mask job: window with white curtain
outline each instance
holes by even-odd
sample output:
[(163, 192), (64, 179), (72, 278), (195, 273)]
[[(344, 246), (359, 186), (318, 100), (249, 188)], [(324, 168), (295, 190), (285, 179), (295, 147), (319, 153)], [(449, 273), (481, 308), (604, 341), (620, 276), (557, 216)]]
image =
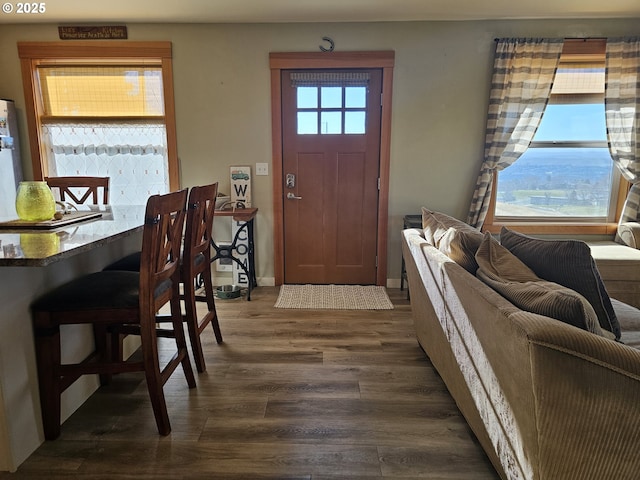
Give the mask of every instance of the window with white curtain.
[(47, 147), (47, 159), (50, 176), (75, 176), (80, 175), (106, 177), (110, 177), (110, 203), (116, 205), (143, 205), (150, 195), (167, 193), (169, 189), (169, 181), (167, 167), (166, 134), (163, 124), (106, 123), (86, 122), (84, 123), (48, 123), (42, 125), (42, 138)]
[(48, 165), (49, 176), (110, 176), (110, 204), (144, 205), (150, 195), (167, 193), (169, 189), (168, 167), (166, 147), (166, 133), (163, 122), (164, 114), (161, 68), (154, 66), (147, 67), (134, 65), (114, 66), (49, 66), (37, 67), (43, 106), (41, 136)]
[(28, 62), (31, 69), (31, 88), (34, 93), (33, 106), (36, 119), (32, 128), (37, 130), (38, 146), (38, 162), (34, 161), (34, 176), (110, 176), (110, 203), (118, 205), (144, 205), (150, 195), (167, 193), (178, 186), (172, 90), (166, 84), (171, 85), (170, 43), (166, 42), (128, 42), (118, 46), (112, 43), (88, 47), (86, 52), (68, 52), (64, 44), (50, 43), (44, 53), (29, 42), (18, 44), (22, 62)]

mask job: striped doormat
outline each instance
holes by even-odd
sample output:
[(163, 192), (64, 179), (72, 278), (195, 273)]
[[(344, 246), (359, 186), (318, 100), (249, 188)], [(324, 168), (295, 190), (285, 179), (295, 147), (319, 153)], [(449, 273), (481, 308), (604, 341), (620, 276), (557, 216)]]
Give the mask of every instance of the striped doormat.
[(343, 309), (388, 310), (394, 308), (387, 294), (385, 287), (379, 286), (339, 285), (282, 285), (275, 307), (286, 309)]

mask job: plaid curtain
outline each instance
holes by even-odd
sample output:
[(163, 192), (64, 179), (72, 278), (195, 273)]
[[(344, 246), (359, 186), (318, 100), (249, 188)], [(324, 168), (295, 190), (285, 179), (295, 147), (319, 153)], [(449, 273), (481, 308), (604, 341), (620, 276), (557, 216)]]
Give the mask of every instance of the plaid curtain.
[[(640, 183), (637, 182), (632, 185), (627, 195), (618, 225), (628, 222), (635, 222), (639, 220), (640, 200)], [(616, 233), (616, 239), (620, 238)]]
[(605, 108), (608, 144), (612, 158), (625, 178), (634, 184), (629, 192), (620, 219), (620, 223), (638, 220), (639, 214), (640, 191), (640, 37), (607, 39), (606, 57)]
[(528, 147), (538, 127), (547, 104), (563, 45), (563, 39), (501, 39), (497, 42), (488, 112), (484, 158), (477, 181), (467, 221), (470, 225), (480, 228), (484, 222), (490, 201), (494, 171), (500, 171), (515, 162)]

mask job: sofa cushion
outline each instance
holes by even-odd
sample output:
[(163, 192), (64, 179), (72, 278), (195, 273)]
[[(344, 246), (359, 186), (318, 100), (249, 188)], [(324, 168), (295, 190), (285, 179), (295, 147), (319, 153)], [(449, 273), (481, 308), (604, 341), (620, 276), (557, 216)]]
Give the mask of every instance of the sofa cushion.
[(571, 289), (550, 281), (542, 280), (528, 267), (506, 248), (502, 246), (487, 232), (476, 254), (476, 260), (479, 267), (475, 275), (507, 299), (517, 307), (523, 310), (556, 319), (598, 335), (604, 336), (593, 308), (583, 296)]
[(615, 299), (611, 299), (612, 303), (621, 326), (622, 334), (620, 341), (626, 345), (640, 350), (640, 310), (634, 307)]
[(426, 240), (448, 256), (454, 261), (474, 275), (477, 268), (477, 264), (475, 260), (475, 254), (479, 246), (483, 239), (483, 234), (477, 229), (455, 218), (439, 212), (433, 212), (422, 206), (423, 234)]
[(577, 240), (555, 240), (539, 239), (520, 234), (503, 227), (501, 231), (500, 240), (501, 244), (514, 254), (536, 274), (543, 279), (560, 284), (577, 292), (587, 299), (595, 311), (601, 327), (613, 333), (616, 339), (620, 339), (621, 333), (620, 325), (603, 282), (591, 254), (591, 250), (585, 242)]

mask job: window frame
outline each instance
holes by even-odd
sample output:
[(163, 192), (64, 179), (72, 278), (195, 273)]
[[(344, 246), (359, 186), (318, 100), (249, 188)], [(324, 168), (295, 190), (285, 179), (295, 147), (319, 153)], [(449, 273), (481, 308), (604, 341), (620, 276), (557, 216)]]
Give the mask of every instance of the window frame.
[[(491, 195), (487, 213), (483, 227), (484, 231), (499, 233), (502, 226), (514, 228), (524, 233), (555, 234), (590, 234), (613, 235), (617, 230), (617, 225), (630, 185), (622, 175), (614, 175), (612, 179), (611, 193), (612, 203), (611, 207), (614, 211), (614, 221), (597, 222), (579, 219), (568, 221), (564, 219), (557, 221), (537, 218), (532, 220), (518, 219), (501, 220), (504, 217), (497, 218), (495, 214), (498, 178), (498, 173), (494, 170)], [(565, 39), (562, 52), (562, 60), (576, 61), (580, 60), (591, 61), (603, 59), (606, 51), (606, 39)], [(546, 142), (535, 142), (539, 146)], [(584, 146), (588, 146), (588, 142), (582, 142)]]
[[(180, 189), (179, 164), (177, 152), (177, 139), (172, 68), (172, 42), (161, 41), (157, 42), (131, 42), (81, 41), (72, 43), (62, 42), (18, 42), (18, 53), (20, 58), (26, 109), (29, 143), (31, 154), (33, 178), (38, 181), (49, 175), (46, 159), (42, 153), (43, 149), (41, 134), (43, 107), (38, 78), (38, 65), (105, 65), (124, 63), (134, 63), (160, 66), (162, 71), (164, 102), (164, 117), (153, 117), (164, 122), (167, 140), (167, 154), (170, 191), (174, 191)], [(97, 117), (96, 120), (131, 120), (131, 117)], [(85, 120), (90, 117), (78, 117)]]
[(489, 206), (482, 230), (494, 233), (499, 233), (502, 227), (514, 228), (523, 233), (553, 234), (614, 235), (617, 231), (617, 222), (620, 217), (625, 200), (631, 184), (620, 175), (619, 185), (615, 205), (615, 222), (581, 222), (577, 221), (573, 222), (529, 221), (495, 221), (495, 213), (497, 186), (497, 172), (493, 171), (493, 186), (491, 194)]

